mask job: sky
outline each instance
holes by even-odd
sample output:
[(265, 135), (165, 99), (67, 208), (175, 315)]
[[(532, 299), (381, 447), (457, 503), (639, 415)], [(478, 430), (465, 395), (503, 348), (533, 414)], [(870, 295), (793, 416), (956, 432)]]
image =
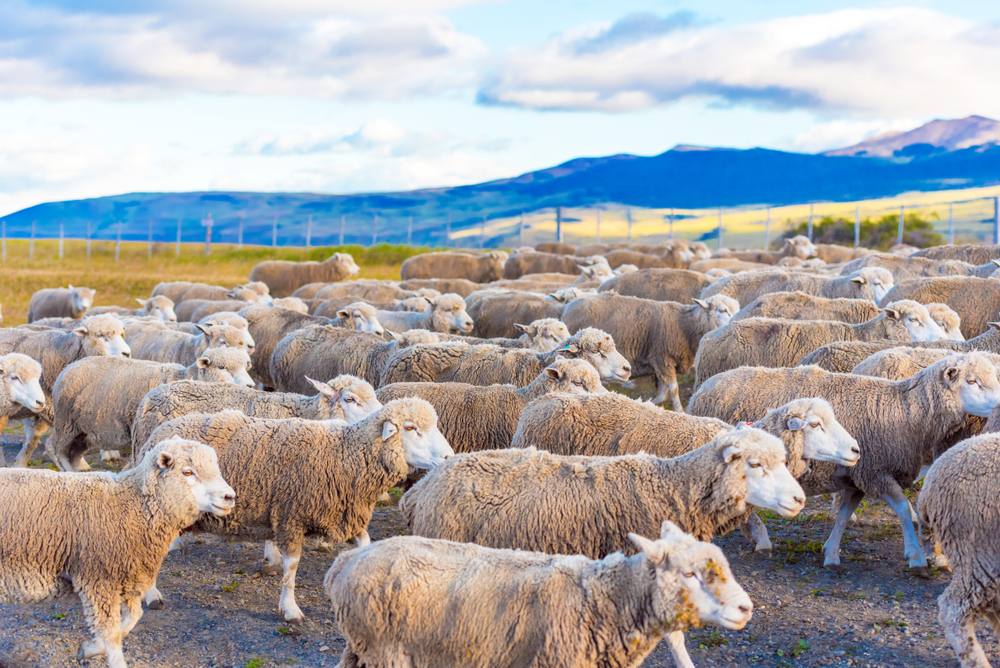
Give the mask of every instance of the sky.
[(216, 190), (350, 193), (456, 185), (512, 176), (579, 157), (627, 153), (652, 156), (679, 144), (816, 152), (846, 146), (886, 131), (911, 129), (935, 118), (959, 118), (973, 114), (1000, 118), (995, 72), (1000, 71), (1000, 2), (973, 0), (848, 3), (829, 0), (363, 0), (4, 0), (0, 5), (0, 216), (42, 202), (134, 192)]

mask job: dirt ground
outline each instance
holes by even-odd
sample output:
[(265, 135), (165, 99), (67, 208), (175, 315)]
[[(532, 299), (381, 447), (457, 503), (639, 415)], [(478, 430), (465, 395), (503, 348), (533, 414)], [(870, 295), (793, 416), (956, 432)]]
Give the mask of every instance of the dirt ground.
[[(848, 527), (842, 547), (843, 574), (823, 570), (821, 548), (832, 523), (828, 502), (814, 498), (795, 521), (765, 517), (776, 550), (769, 556), (752, 553), (752, 546), (738, 531), (718, 539), (739, 582), (748, 590), (755, 604), (754, 617), (746, 629), (736, 632), (705, 628), (690, 631), (687, 644), (696, 666), (822, 667), (835, 666), (902, 667), (958, 666), (938, 623), (936, 599), (949, 581), (948, 573), (938, 573), (926, 581), (907, 574), (898, 522), (884, 506), (861, 506), (858, 522)], [(125, 643), (125, 657), (134, 668), (206, 666), (250, 668), (277, 666), (335, 666), (344, 643), (335, 628), (322, 587), (322, 578), (340, 547), (333, 553), (307, 549), (298, 572), (297, 600), (308, 621), (298, 628), (286, 624), (277, 611), (280, 578), (261, 575), (262, 543), (228, 543), (213, 536), (189, 537), (187, 554), (175, 552), (166, 557), (158, 583), (167, 608), (147, 612)], [(78, 601), (68, 600), (28, 607), (0, 606), (0, 668), (32, 668), (76, 666), (76, 650), (87, 634)], [(378, 507), (369, 528), (373, 541), (404, 533), (404, 526), (394, 506)], [(663, 642), (643, 665), (664, 668), (674, 665)], [(1000, 653), (985, 624), (977, 630), (992, 661), (1000, 661)], [(4, 435), (4, 453), (10, 461), (19, 447), (20, 437)], [(82, 664), (103, 668), (104, 658)]]

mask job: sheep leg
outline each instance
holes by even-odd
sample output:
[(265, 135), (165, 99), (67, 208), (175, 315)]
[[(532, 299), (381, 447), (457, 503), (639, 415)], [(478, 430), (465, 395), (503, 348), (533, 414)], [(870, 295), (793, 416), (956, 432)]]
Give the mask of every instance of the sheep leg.
[(679, 387), (677, 379), (676, 366), (672, 364), (667, 364), (662, 368), (657, 370), (655, 380), (658, 391), (658, 396), (654, 399), (654, 403), (659, 404), (665, 402), (668, 394), (670, 394), (673, 410), (679, 412), (684, 411), (680, 398), (679, 391)]
[(156, 578), (155, 575), (153, 582), (150, 588), (145, 592), (144, 599), (148, 608), (152, 610), (159, 610), (164, 608), (163, 598), (161, 592), (157, 589)]
[(264, 557), (267, 563), (261, 568), (264, 574), (273, 576), (278, 574), (281, 567), (282, 558), (281, 554), (273, 541), (267, 540), (264, 545)]
[(755, 543), (755, 552), (765, 552), (765, 556), (769, 556), (773, 547), (766, 527), (762, 521), (755, 512), (751, 512), (746, 521), (741, 523), (740, 528), (747, 539)]
[(939, 621), (963, 668), (992, 668), (975, 634), (975, 614), (968, 604), (969, 599), (962, 594), (969, 591), (967, 586), (979, 586), (961, 582), (958, 578), (953, 580), (938, 599), (939, 611)]
[(293, 546), (289, 546), (283, 550), (280, 549), (283, 568), (282, 584), (279, 605), (279, 612), (284, 614), (284, 619), (288, 622), (295, 624), (302, 623), (305, 619), (304, 615), (297, 605), (295, 598), (295, 579), (301, 554), (301, 542)]
[(45, 422), (36, 418), (24, 421), (25, 440), (22, 448), (15, 459), (14, 466), (19, 468), (23, 468), (27, 467), (29, 459), (36, 449), (41, 437), (47, 430), (49, 425)]
[(360, 658), (354, 650), (349, 645), (345, 648), (336, 667), (334, 668), (360, 668), (361, 664)]
[(847, 523), (861, 501), (864, 494), (858, 490), (846, 489), (842, 491), (840, 507), (830, 535), (824, 545), (824, 568), (839, 569), (841, 565), (839, 557), (839, 547)]
[(910, 505), (902, 490), (897, 487), (881, 497), (896, 513), (902, 528), (904, 540), (904, 556), (908, 558), (910, 570), (916, 574), (926, 577), (928, 573), (927, 561), (921, 550), (912, 519)]
[(677, 668), (695, 668), (695, 664), (692, 661), (686, 648), (685, 641), (685, 637), (683, 631), (674, 631), (667, 634), (666, 639), (672, 657)]
[(143, 614), (141, 597), (134, 597), (125, 601), (123, 606), (122, 627), (122, 633), (123, 637), (128, 635), (139, 621)]
[(360, 534), (352, 539), (355, 548), (360, 548), (367, 547), (371, 542), (370, 536), (366, 530), (362, 530)]
[(924, 555), (929, 555), (928, 563), (939, 568), (950, 570), (947, 557), (942, 552), (941, 546), (934, 533), (932, 528), (920, 522), (918, 517), (917, 527), (921, 549)]
[[(6, 428), (9, 419), (8, 416), (0, 416), (0, 432)], [(6, 467), (6, 462), (1, 449), (0, 449), (0, 467)]]
[(93, 592), (81, 587), (79, 594), (83, 606), (84, 614), (92, 633), (92, 639), (81, 643), (77, 657), (78, 661), (83, 661), (106, 653), (109, 668), (126, 668), (122, 647), (123, 638), (120, 597), (117, 593)]

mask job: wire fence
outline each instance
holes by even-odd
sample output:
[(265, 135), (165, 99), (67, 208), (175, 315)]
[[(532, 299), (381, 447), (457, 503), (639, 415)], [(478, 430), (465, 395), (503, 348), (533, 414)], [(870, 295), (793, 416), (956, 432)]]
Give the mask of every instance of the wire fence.
[(391, 212), (366, 212), (362, 214), (230, 215), (215, 217), (208, 211), (202, 219), (161, 219), (34, 221), (0, 219), (1, 259), (6, 260), (7, 239), (30, 239), (29, 257), (34, 256), (34, 241), (59, 239), (59, 258), (63, 258), (63, 240), (86, 240), (88, 258), (92, 241), (115, 241), (117, 258), (122, 242), (146, 242), (152, 257), (154, 246), (173, 245), (178, 256), (182, 244), (205, 243), (205, 253), (210, 255), (212, 244), (282, 248), (355, 245), (372, 246), (382, 243), (465, 248), (508, 248), (559, 240), (578, 245), (595, 242), (658, 243), (674, 237), (702, 241), (718, 247), (766, 247), (788, 231), (801, 228), (810, 238), (823, 221), (855, 222), (855, 244), (859, 243), (862, 224), (868, 221), (888, 221), (898, 226), (898, 240), (902, 242), (907, 225), (918, 219), (927, 223), (948, 242), (995, 242), (1000, 236), (1000, 197), (996, 195), (943, 201), (896, 203), (883, 200), (841, 203), (820, 203), (772, 207), (761, 206), (708, 209), (655, 209), (608, 205), (588, 207), (553, 207), (511, 216), (448, 215), (425, 218)]

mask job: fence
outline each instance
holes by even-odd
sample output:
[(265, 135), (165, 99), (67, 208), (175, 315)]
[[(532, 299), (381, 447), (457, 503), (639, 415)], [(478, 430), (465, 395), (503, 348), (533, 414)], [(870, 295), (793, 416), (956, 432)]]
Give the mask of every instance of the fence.
[(167, 219), (79, 221), (10, 222), (0, 219), (0, 254), (7, 260), (7, 238), (29, 239), (29, 258), (34, 258), (35, 239), (59, 239), (59, 258), (64, 256), (63, 239), (85, 239), (88, 259), (92, 241), (116, 241), (116, 261), (123, 241), (146, 242), (150, 258), (155, 244), (170, 244), (179, 256), (181, 243), (204, 242), (207, 255), (213, 243), (278, 247), (306, 247), (388, 243), (471, 248), (514, 247), (559, 239), (575, 244), (621, 241), (654, 243), (675, 237), (709, 242), (712, 246), (763, 247), (790, 228), (804, 225), (808, 236), (825, 216), (854, 221), (856, 245), (862, 220), (890, 219), (898, 223), (898, 240), (902, 240), (905, 222), (918, 215), (951, 242), (982, 241), (995, 243), (1000, 236), (1000, 194), (949, 200), (940, 194), (910, 197), (907, 201), (879, 200), (843, 203), (820, 203), (774, 207), (739, 207), (712, 209), (645, 209), (611, 204), (585, 208), (559, 207), (495, 217), (465, 212), (423, 219), (406, 213), (370, 212), (359, 214), (232, 215), (216, 218), (209, 212), (201, 219)]

